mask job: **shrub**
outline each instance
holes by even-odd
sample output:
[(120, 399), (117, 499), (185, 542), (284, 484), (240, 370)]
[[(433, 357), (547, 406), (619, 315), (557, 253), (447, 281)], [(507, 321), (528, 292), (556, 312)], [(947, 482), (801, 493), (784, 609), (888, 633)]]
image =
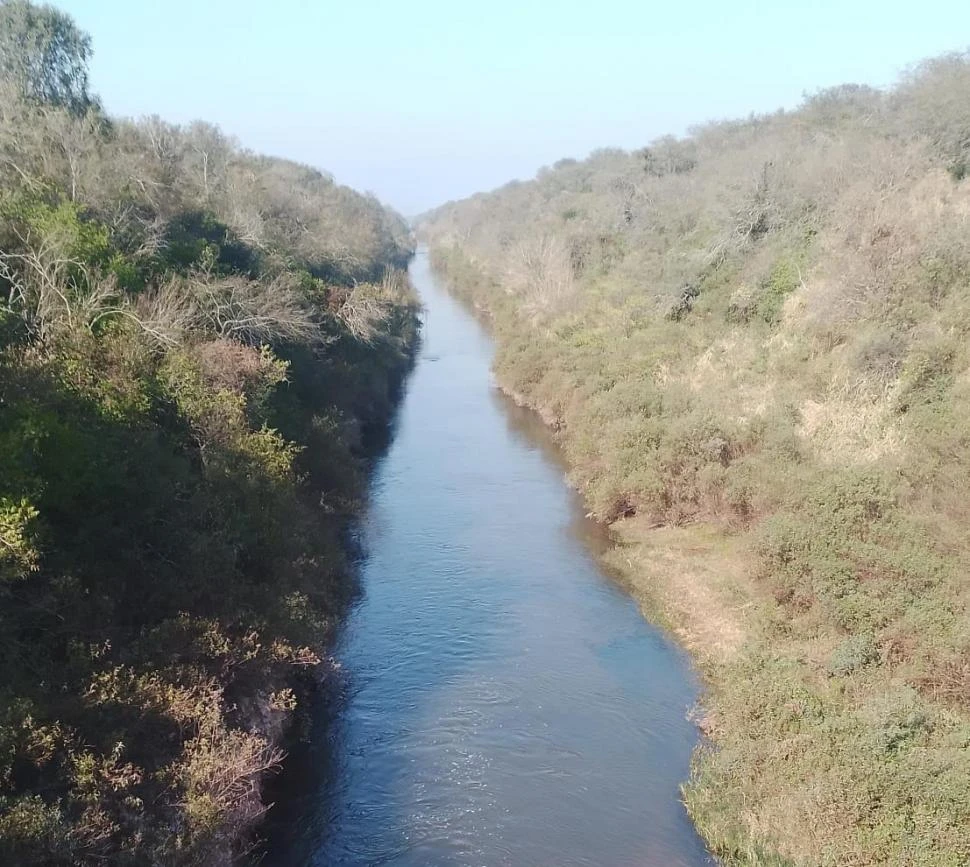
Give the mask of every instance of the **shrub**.
[(844, 676), (878, 661), (879, 654), (873, 639), (866, 635), (855, 635), (846, 639), (836, 647), (829, 658), (828, 670), (831, 675)]

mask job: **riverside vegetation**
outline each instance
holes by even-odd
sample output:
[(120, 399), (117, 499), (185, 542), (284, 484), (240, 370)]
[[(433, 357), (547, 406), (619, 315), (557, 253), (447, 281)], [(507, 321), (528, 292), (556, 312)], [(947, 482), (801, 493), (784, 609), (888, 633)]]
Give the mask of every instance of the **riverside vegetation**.
[(699, 126), (683, 138), (666, 137), (637, 152), (601, 150), (583, 161), (562, 160), (533, 179), (441, 207), (421, 219), (439, 272), (492, 319), (499, 349), (495, 368), (502, 386), (553, 424), (591, 514), (613, 526), (618, 545), (609, 558), (649, 608), (684, 636), (709, 683), (699, 721), (707, 737), (685, 789), (686, 807), (724, 864), (959, 865), (970, 863), (970, 505), (970, 54), (953, 54), (922, 63), (887, 92), (847, 85), (808, 96), (797, 110)]
[(262, 811), (261, 778), (279, 762), (281, 733), (325, 648), (326, 635), (352, 589), (342, 534), (363, 493), (368, 433), (385, 423), (416, 338), (416, 306), (402, 271), (413, 252), (407, 225), (376, 202), (307, 167), (246, 152), (206, 123), (177, 127), (155, 118), (135, 122), (107, 117), (87, 88), (88, 39), (65, 14), (19, 0), (0, 1), (0, 862), (7, 864), (220, 864), (241, 854)]

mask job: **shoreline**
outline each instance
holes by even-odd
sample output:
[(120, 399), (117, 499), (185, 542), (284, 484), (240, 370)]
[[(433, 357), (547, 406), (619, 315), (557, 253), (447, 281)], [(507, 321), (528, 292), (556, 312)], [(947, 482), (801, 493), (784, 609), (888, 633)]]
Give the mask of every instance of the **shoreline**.
[[(692, 768), (716, 740), (720, 725), (716, 710), (709, 706), (709, 696), (717, 681), (717, 667), (737, 657), (745, 636), (743, 612), (755, 604), (753, 598), (739, 594), (739, 587), (717, 575), (716, 565), (727, 552), (735, 559), (734, 575), (745, 561), (742, 543), (713, 525), (699, 523), (684, 527), (658, 526), (634, 515), (609, 522), (593, 519), (609, 538), (607, 549), (592, 554), (637, 603), (645, 620), (664, 631), (686, 653), (703, 689), (695, 706), (685, 708), (685, 716), (695, 725), (702, 740), (694, 752)], [(715, 858), (717, 839), (705, 833), (697, 814), (704, 797), (692, 794), (693, 778), (681, 782), (684, 809)], [(533, 413), (554, 437), (563, 430), (561, 423), (498, 381), (499, 390), (518, 406)], [(568, 467), (560, 442), (554, 442), (564, 463)], [(689, 579), (703, 576), (700, 584)]]
[[(739, 655), (745, 636), (744, 614), (756, 604), (753, 594), (742, 591), (749, 579), (737, 580), (750, 559), (739, 537), (729, 535), (713, 524), (699, 523), (679, 527), (658, 525), (636, 516), (603, 521), (591, 514), (587, 515), (607, 538), (604, 549), (591, 552), (599, 564), (614, 578), (637, 603), (645, 620), (664, 631), (686, 654), (701, 683), (702, 692), (695, 706), (685, 708), (685, 715), (695, 726), (702, 739), (694, 753), (692, 768), (716, 740), (719, 727), (717, 712), (708, 706), (708, 698), (717, 681), (717, 667)], [(568, 478), (569, 462), (560, 439), (566, 429), (561, 419), (509, 386), (493, 369), (496, 388), (512, 403), (534, 415), (547, 432), (566, 473), (566, 484), (585, 500), (582, 491)], [(497, 347), (500, 341), (494, 327), (495, 314), (485, 305), (457, 289), (444, 269), (434, 269), (448, 288), (486, 328)], [(715, 836), (707, 834), (697, 816), (703, 799), (691, 796), (692, 777), (681, 781), (682, 805), (713, 856), (717, 857)], [(718, 575), (717, 565), (726, 556), (733, 565), (731, 575), (735, 582)], [(689, 579), (700, 575), (704, 580), (699, 584)]]
[[(720, 784), (710, 782), (712, 759), (718, 754), (726, 729), (717, 697), (731, 677), (729, 670), (742, 656), (744, 643), (754, 629), (750, 621), (760, 614), (758, 596), (751, 577), (752, 557), (742, 533), (730, 533), (715, 523), (699, 521), (683, 525), (658, 524), (636, 514), (605, 520), (588, 514), (610, 539), (606, 550), (593, 554), (638, 603), (642, 617), (668, 634), (685, 652), (703, 687), (697, 703), (684, 714), (697, 728), (701, 739), (693, 754), (690, 776), (681, 782), (682, 804), (712, 856), (725, 867), (753, 864), (769, 867), (786, 867), (794, 863), (754, 836), (741, 818), (742, 810), (725, 801), (719, 790)], [(493, 366), (496, 387), (516, 405), (534, 414), (549, 432), (566, 470), (566, 482), (586, 502), (584, 492), (568, 474), (572, 467), (563, 445), (568, 429), (559, 415), (511, 387)], [(444, 267), (433, 267), (450, 292), (466, 304), (485, 326), (500, 351), (503, 345), (496, 324), (497, 313), (468, 291), (462, 291)], [(428, 244), (430, 256), (436, 248)]]
[[(609, 335), (598, 331), (586, 341), (574, 315), (556, 326), (531, 317), (486, 265), (447, 243), (432, 249), (445, 284), (485, 318), (498, 348), (493, 379), (519, 404), (537, 412), (561, 447), (569, 481), (615, 541), (604, 561), (628, 588), (648, 620), (667, 629), (687, 652), (701, 679), (704, 693), (690, 715), (704, 737), (694, 754), (689, 778), (682, 783), (683, 800), (696, 829), (723, 866), (804, 867), (909, 863), (956, 867), (970, 857), (966, 820), (966, 721), (956, 700), (963, 683), (945, 636), (956, 627), (961, 597), (947, 581), (955, 564), (923, 537), (881, 469), (841, 468), (814, 457), (811, 429), (797, 426), (772, 443), (803, 457), (793, 464), (770, 452), (754, 453), (753, 476), (730, 476), (736, 455), (724, 454), (722, 440), (700, 441), (709, 465), (738, 484), (723, 500), (700, 491), (686, 510), (678, 510), (676, 467), (653, 488), (623, 474), (644, 450), (603, 451), (598, 425), (618, 418), (636, 432), (636, 376), (625, 380), (617, 405), (604, 397), (612, 386), (597, 375), (597, 352), (609, 353)], [(683, 417), (671, 408), (645, 417), (671, 449), (684, 434)], [(648, 499), (647, 509), (623, 494), (628, 483)], [(666, 484), (674, 490), (669, 508), (660, 508)], [(911, 631), (922, 618), (931, 628)]]
[[(295, 710), (278, 720), (271, 737), (266, 735), (270, 747), (280, 753), (279, 761), (264, 774), (259, 784), (260, 812), (252, 823), (240, 833), (239, 840), (249, 840), (249, 847), (243, 851), (241, 863), (262, 864), (273, 849), (273, 840), (287, 830), (293, 803), (306, 792), (308, 773), (304, 767), (299, 786), (294, 790), (292, 761), (314, 748), (314, 730), (331, 726), (333, 710), (343, 699), (343, 684), (340, 664), (331, 653), (351, 607), (360, 594), (359, 574), (360, 546), (355, 529), (368, 505), (369, 488), (377, 465), (393, 441), (396, 421), (408, 379), (413, 371), (422, 340), (419, 306), (412, 309), (413, 328), (412, 338), (403, 349), (402, 365), (388, 371), (386, 382), (387, 412), (377, 417), (363, 420), (360, 427), (360, 459), (363, 466), (362, 489), (356, 492), (357, 508), (341, 518), (344, 525), (339, 533), (346, 561), (340, 580), (342, 601), (324, 637), (317, 646), (318, 661), (281, 685), (293, 690), (296, 700)], [(280, 808), (282, 815), (273, 815)]]

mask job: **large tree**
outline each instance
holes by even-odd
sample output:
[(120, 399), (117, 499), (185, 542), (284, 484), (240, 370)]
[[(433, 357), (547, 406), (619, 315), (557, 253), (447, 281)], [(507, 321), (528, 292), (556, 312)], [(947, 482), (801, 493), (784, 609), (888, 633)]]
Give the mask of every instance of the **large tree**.
[(24, 99), (82, 111), (90, 105), (87, 64), (91, 53), (90, 37), (80, 30), (69, 16), (47, 5), (35, 5), (25, 0), (0, 0), (0, 79), (13, 86)]

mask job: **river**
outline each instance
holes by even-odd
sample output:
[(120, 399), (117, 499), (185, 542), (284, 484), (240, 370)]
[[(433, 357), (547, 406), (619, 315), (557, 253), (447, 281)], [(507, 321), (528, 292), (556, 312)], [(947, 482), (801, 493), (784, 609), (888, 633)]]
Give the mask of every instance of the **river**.
[(286, 834), (276, 834), (267, 862), (276, 865), (622, 865), (692, 867), (711, 863), (678, 797), (697, 735), (685, 717), (698, 688), (685, 656), (665, 635), (642, 618), (635, 603), (596, 563), (595, 548), (601, 537), (564, 481), (563, 467), (533, 415), (510, 404), (494, 386), (489, 372), (493, 346), (482, 325), (439, 285), (421, 253), (412, 264), (412, 279), (425, 305), (423, 345), (399, 412), (394, 440), (374, 473), (368, 512), (362, 526), (361, 595), (342, 629), (334, 653), (341, 666), (342, 692), (329, 719), (318, 721), (319, 740), (298, 758), (306, 790), (287, 807)]

